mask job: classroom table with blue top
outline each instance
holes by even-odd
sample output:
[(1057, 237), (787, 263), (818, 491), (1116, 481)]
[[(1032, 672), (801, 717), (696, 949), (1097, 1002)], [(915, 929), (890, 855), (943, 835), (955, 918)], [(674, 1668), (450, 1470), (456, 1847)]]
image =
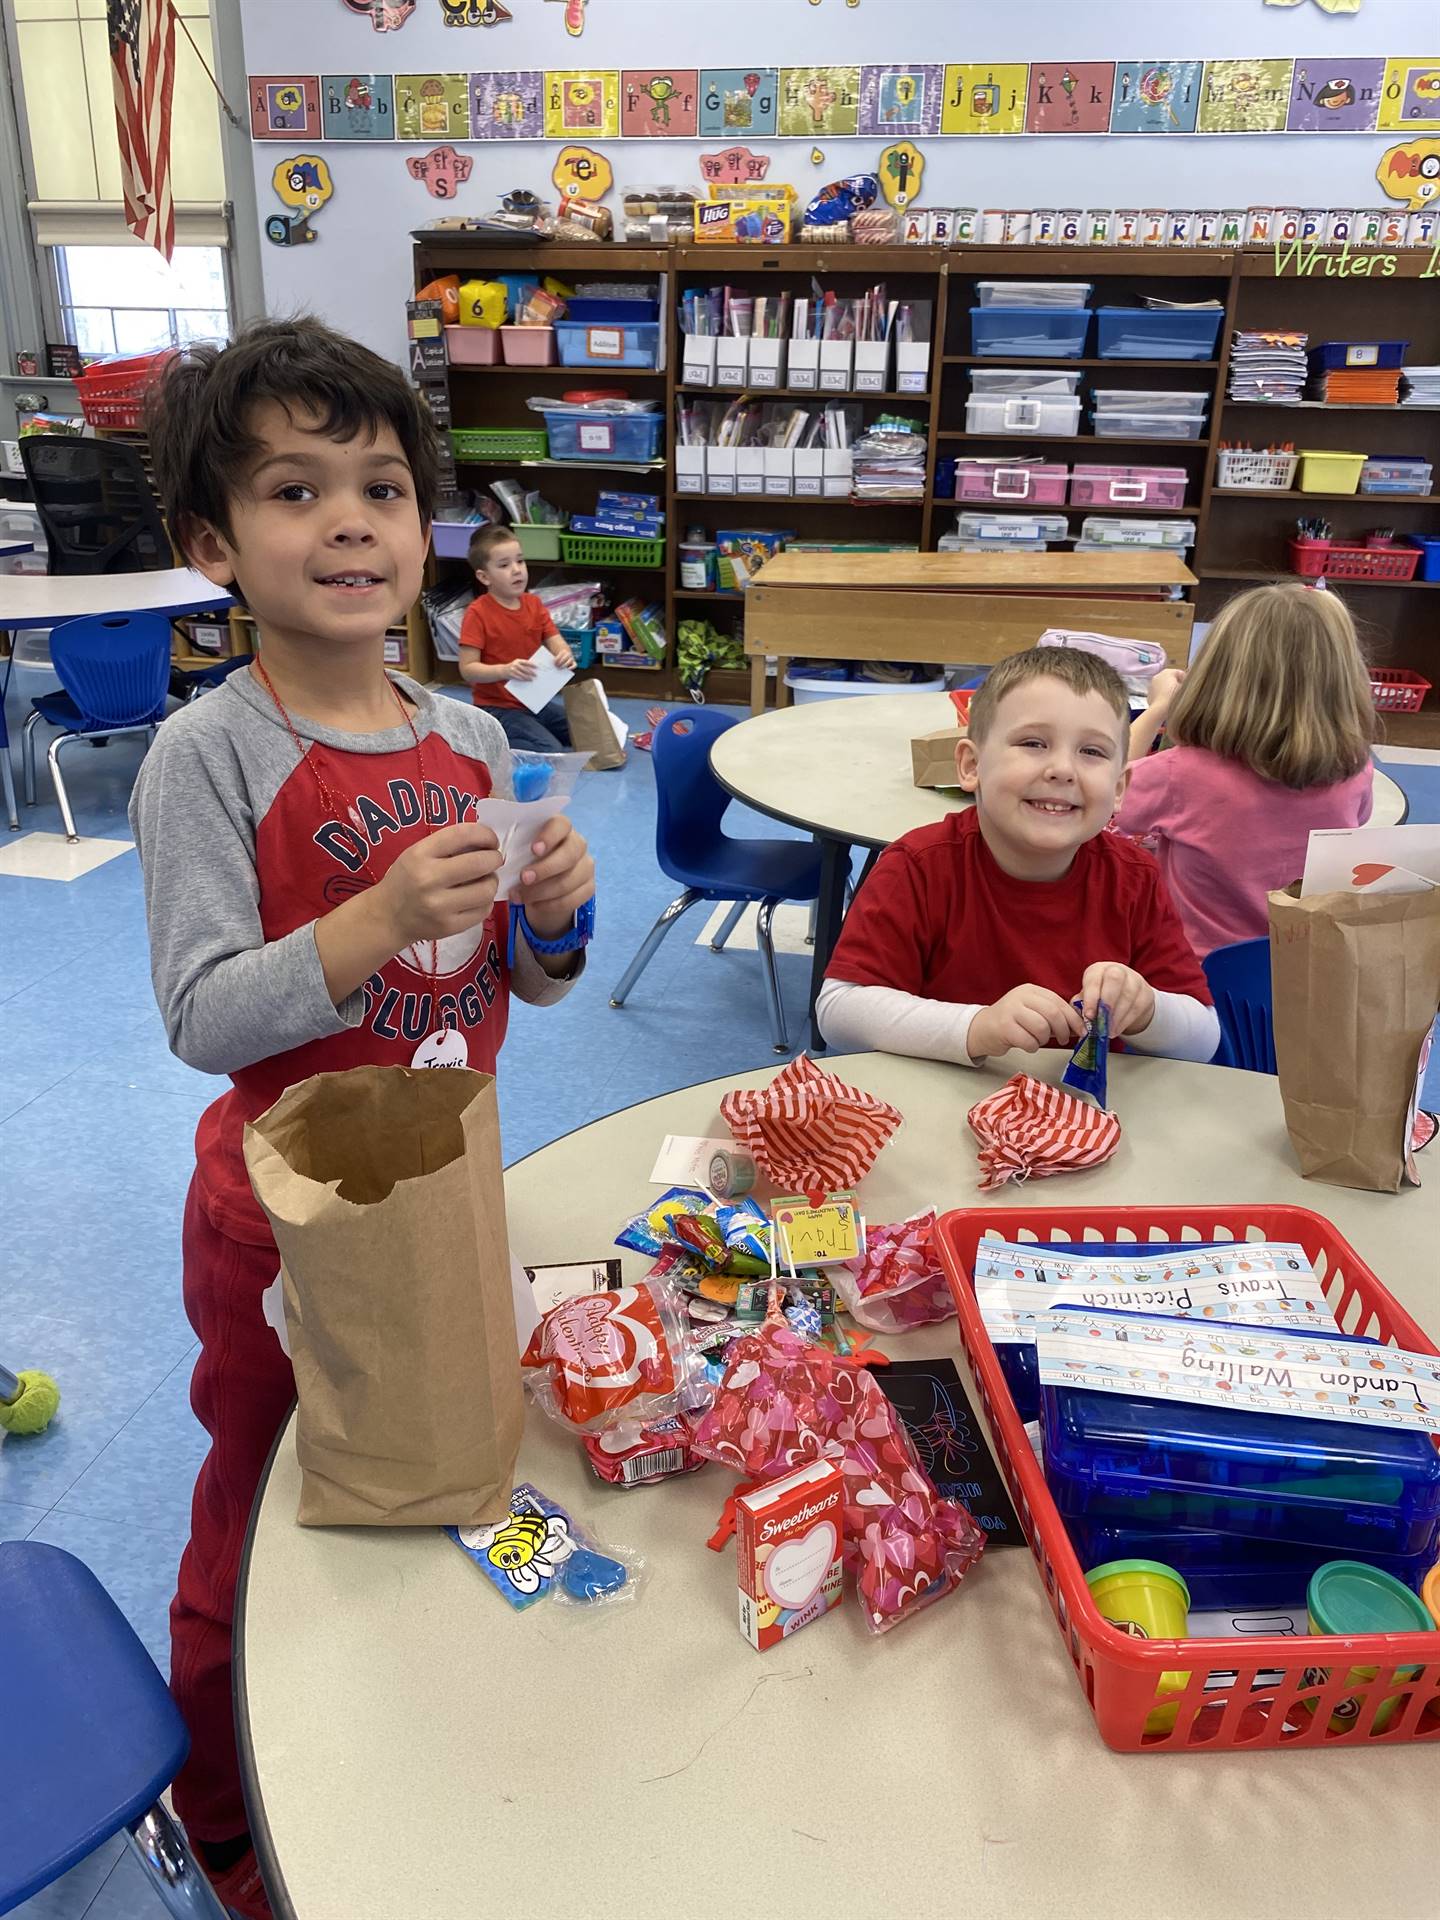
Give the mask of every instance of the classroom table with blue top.
[[(593, 1920), (872, 1919), (904, 1912), (928, 1920), (1113, 1920), (1117, 1912), (1175, 1920), (1352, 1920), (1359, 1913), (1428, 1920), (1440, 1879), (1440, 1823), (1434, 1819), (1440, 1740), (1261, 1752), (1113, 1753), (1102, 1742), (1030, 1553), (991, 1546), (957, 1591), (879, 1639), (866, 1634), (854, 1599), (762, 1654), (738, 1630), (735, 1548), (705, 1549), (734, 1476), (717, 1468), (627, 1491), (595, 1480), (578, 1443), (531, 1408), (517, 1471), (613, 1545), (641, 1553), (647, 1576), (634, 1602), (588, 1616), (552, 1603), (515, 1613), (441, 1530), (300, 1529), (294, 1427), (280, 1436), (252, 1522), (236, 1621), (238, 1722), (251, 1813), (278, 1920), (458, 1920), (566, 1911)], [(1427, 1184), (1393, 1196), (1302, 1182), (1289, 1146), (1275, 1078), (1126, 1055), (1111, 1061), (1110, 1102), (1124, 1129), (1116, 1156), (1096, 1170), (981, 1195), (966, 1110), (1021, 1067), (1058, 1079), (1062, 1056), (1010, 1056), (975, 1071), (875, 1054), (828, 1062), (841, 1078), (894, 1102), (906, 1119), (859, 1189), (872, 1223), (935, 1207), (1184, 1204), (1204, 1238), (1211, 1206), (1287, 1203), (1324, 1213), (1431, 1336), (1440, 1334), (1440, 1166), (1421, 1161)], [(770, 1070), (678, 1091), (588, 1125), (510, 1167), (505, 1181), (512, 1253), (526, 1265), (609, 1257), (621, 1219), (645, 1205), (662, 1136), (723, 1134), (718, 1103), (732, 1085), (767, 1085)], [(896, 1358), (950, 1357), (969, 1380), (954, 1320), (882, 1342)], [(643, 1278), (649, 1259), (623, 1253), (625, 1279)]]
[[(725, 790), (755, 810), (813, 835), (821, 846), (822, 868), (813, 953), (810, 1004), (812, 1050), (823, 1050), (825, 1042), (814, 1021), (814, 1008), (843, 919), (846, 866), (856, 848), (872, 856), (906, 833), (934, 823), (970, 800), (959, 788), (917, 788), (913, 781), (911, 741), (956, 726), (955, 710), (947, 694), (876, 694), (829, 698), (775, 709), (741, 722), (718, 737), (711, 748), (711, 769)], [(1377, 766), (1372, 825), (1396, 825), (1405, 818), (1406, 798), (1398, 785)]]

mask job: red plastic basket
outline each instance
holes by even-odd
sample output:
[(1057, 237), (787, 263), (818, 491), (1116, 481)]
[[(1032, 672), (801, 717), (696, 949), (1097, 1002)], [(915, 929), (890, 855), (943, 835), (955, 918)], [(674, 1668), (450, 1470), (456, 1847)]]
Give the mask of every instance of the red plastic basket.
[(1419, 548), (1346, 546), (1334, 542), (1290, 540), (1288, 544), (1292, 571), (1303, 577), (1370, 579), (1400, 582), (1412, 580), (1423, 553)]
[(136, 430), (142, 426), (146, 396), (175, 354), (168, 349), (154, 354), (133, 358), (101, 362), (86, 368), (75, 382), (83, 414), (89, 424), (102, 428)]
[[(1285, 1205), (1196, 1205), (1183, 1207), (987, 1208), (952, 1211), (938, 1221), (937, 1237), (958, 1310), (960, 1331), (1005, 1478), (1066, 1645), (1107, 1747), (1126, 1752), (1210, 1752), (1278, 1748), (1347, 1748), (1440, 1741), (1440, 1633), (1136, 1641), (1102, 1618), (1022, 1425), (976, 1303), (971, 1272), (982, 1237), (1052, 1242), (1266, 1238), (1301, 1243), (1320, 1276), (1335, 1319), (1346, 1330), (1434, 1354), (1435, 1346), (1327, 1220), (1310, 1210)], [(1179, 1702), (1172, 1728), (1147, 1733), (1146, 1719), (1157, 1707)], [(1332, 1731), (1331, 1716), (1346, 1699), (1359, 1700), (1359, 1712), (1349, 1724)], [(1188, 1671), (1184, 1693), (1160, 1692), (1161, 1676)], [(1399, 1702), (1379, 1733), (1372, 1726), (1382, 1704), (1399, 1696)], [(1235, 1676), (1221, 1691), (1204, 1687), (1211, 1673)], [(1373, 1680), (1351, 1669), (1375, 1667)]]
[(1432, 684), (1422, 676), (1410, 670), (1371, 668), (1369, 674), (1373, 702), (1377, 711), (1384, 713), (1416, 712), (1420, 710)]

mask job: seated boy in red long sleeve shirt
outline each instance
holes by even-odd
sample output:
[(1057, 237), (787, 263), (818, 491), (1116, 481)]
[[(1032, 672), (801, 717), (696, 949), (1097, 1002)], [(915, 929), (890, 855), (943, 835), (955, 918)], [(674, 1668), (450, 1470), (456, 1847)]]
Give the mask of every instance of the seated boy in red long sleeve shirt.
[(1111, 1011), (1111, 1033), (1135, 1050), (1209, 1062), (1219, 1043), (1219, 1025), (1205, 981), (1150, 854), (1105, 830), (1125, 791), (1128, 703), (1120, 676), (1097, 656), (1067, 648), (1035, 648), (1001, 662), (977, 693), (957, 756), (959, 780), (976, 805), (904, 837), (885, 852), (848, 913), (816, 1010), (825, 1039), (834, 1047), (895, 1052), (971, 1065), (1005, 1050), (1075, 1045), (1089, 1017), (1102, 999)]

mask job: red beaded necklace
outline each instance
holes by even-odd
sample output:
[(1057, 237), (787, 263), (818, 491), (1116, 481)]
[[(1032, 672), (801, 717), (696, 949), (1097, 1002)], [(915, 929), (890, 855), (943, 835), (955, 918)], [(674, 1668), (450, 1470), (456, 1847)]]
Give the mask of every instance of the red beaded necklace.
[[(294, 744), (300, 760), (310, 768), (323, 807), (331, 817), (342, 822), (349, 818), (353, 806), (335, 793), (325, 778), (316, 759), (302, 740), (262, 661), (257, 656), (253, 662), (255, 671), (272, 700)], [(387, 674), (386, 682), (409, 729), (414, 746), (419, 778), (419, 795), (423, 818), (428, 781), (422, 741), (408, 707)], [(439, 958), (437, 941), (429, 941), (429, 966), (423, 963), (421, 943), (417, 940), (412, 946), (419, 972), (428, 980), (433, 994), (438, 991)], [(380, 884), (367, 856), (359, 870), (373, 887)]]

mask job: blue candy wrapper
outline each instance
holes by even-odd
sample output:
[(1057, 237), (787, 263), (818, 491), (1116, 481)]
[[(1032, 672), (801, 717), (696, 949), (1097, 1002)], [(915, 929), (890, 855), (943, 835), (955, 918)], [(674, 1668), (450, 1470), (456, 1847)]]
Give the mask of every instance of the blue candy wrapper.
[[(1107, 1083), (1110, 1030), (1110, 1011), (1106, 1003), (1100, 1002), (1093, 1020), (1088, 1023), (1086, 1032), (1076, 1047), (1062, 1077), (1062, 1086), (1092, 1098), (1102, 1110), (1107, 1110)], [(1075, 1001), (1078, 1010), (1083, 1003)]]
[(500, 1522), (476, 1528), (447, 1527), (443, 1530), (469, 1556), (514, 1609), (523, 1610), (546, 1598), (557, 1583), (571, 1600), (586, 1602), (613, 1596), (627, 1583), (628, 1570), (620, 1561), (597, 1550), (564, 1509), (526, 1482), (512, 1491), (509, 1513)]

